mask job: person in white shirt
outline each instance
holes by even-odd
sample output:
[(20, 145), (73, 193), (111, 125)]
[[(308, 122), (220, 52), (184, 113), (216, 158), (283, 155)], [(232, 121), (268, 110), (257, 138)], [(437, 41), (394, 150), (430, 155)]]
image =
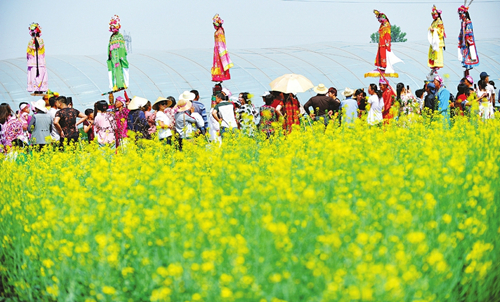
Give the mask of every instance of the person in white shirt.
[(487, 87), (487, 82), (483, 79), (478, 82), (479, 91), (478, 89), (477, 94), (477, 96), (479, 100), (479, 115), (484, 119), (489, 119), (494, 118), (494, 109), (492, 101), (491, 102), (492, 97), (491, 92), (487, 90), (486, 85)]
[(193, 129), (193, 131), (197, 131), (199, 130), (202, 135), (205, 135), (206, 130), (205, 129), (204, 124), (205, 126), (204, 121), (202, 115), (195, 111), (196, 110), (195, 106), (192, 106), (191, 109), (191, 115), (196, 121), (196, 128), (198, 129)]
[(227, 131), (238, 127), (235, 116), (233, 103), (227, 101), (227, 96), (221, 93), (216, 95), (216, 105), (212, 111), (212, 115), (217, 121), (220, 125), (220, 136), (223, 137), (223, 133)]
[(368, 88), (368, 93), (370, 96), (368, 100), (370, 107), (367, 118), (368, 125), (378, 125), (382, 123), (383, 119), (382, 113), (384, 106), (384, 102), (382, 96), (383, 92), (377, 89), (377, 84), (371, 84)]
[(482, 80), (486, 83), (486, 87), (485, 88), (489, 96), (489, 100), (493, 107), (495, 106), (495, 90), (494, 86), (489, 83), (489, 75), (485, 72), (481, 72), (480, 76), (481, 80)]
[[(49, 98), (49, 100), (50, 108), (48, 112), (49, 116), (52, 118), (53, 122), (56, 114), (59, 109), (60, 105), (60, 101), (56, 100), (57, 96), (53, 96)], [(51, 136), (52, 141), (59, 142), (60, 138), (60, 134), (58, 129), (56, 127), (52, 127)]]
[(158, 97), (152, 106), (152, 107), (156, 112), (155, 120), (158, 133), (159, 140), (164, 142), (169, 145), (173, 144), (172, 143), (172, 130), (174, 126), (174, 121), (163, 111), (167, 108), (172, 104), (172, 101), (162, 97)]

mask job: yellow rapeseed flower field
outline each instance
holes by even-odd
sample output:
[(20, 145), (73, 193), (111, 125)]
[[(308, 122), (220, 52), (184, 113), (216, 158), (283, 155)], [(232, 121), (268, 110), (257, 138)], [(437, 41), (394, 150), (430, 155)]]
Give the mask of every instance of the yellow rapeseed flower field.
[(500, 119), (484, 121), (461, 119), (452, 122), (418, 120), (369, 128), (360, 120), (353, 126), (330, 127), (326, 129), (320, 124), (295, 129), (285, 137), (278, 132), (270, 140), (227, 134), (221, 146), (201, 140), (186, 142), (182, 153), (156, 141), (129, 142), (116, 151), (83, 144), (59, 152), (47, 147), (44, 151), (5, 157), (0, 161), (2, 193), (0, 197), (0, 300), (10, 298), (14, 301), (409, 301), (500, 301), (499, 205), (500, 201)]

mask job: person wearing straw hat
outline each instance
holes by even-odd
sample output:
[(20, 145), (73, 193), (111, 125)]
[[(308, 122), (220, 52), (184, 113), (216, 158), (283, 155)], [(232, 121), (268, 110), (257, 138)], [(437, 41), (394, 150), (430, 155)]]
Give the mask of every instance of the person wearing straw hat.
[(355, 92), (355, 91), (349, 88), (345, 88), (345, 89), (342, 93), (342, 94), (345, 98), (341, 103), (342, 116), (345, 118), (345, 123), (350, 124), (354, 123), (355, 119), (357, 119), (358, 113), (358, 105), (356, 100), (351, 98)]
[[(304, 105), (304, 109), (308, 115), (310, 115), (313, 120), (318, 121), (322, 116), (325, 126), (328, 125), (329, 118), (333, 112), (334, 106), (334, 102), (332, 98), (326, 95), (328, 93), (328, 89), (323, 83), (318, 85), (312, 89), (318, 94), (315, 96), (310, 98)], [(313, 112), (309, 112), (309, 108), (311, 105), (313, 108)]]
[(131, 102), (129, 103), (128, 108), (130, 111), (128, 115), (127, 125), (128, 129), (137, 133), (136, 138), (141, 138), (150, 139), (151, 137), (148, 130), (149, 129), (149, 125), (146, 119), (145, 112), (141, 109), (148, 103), (147, 99), (140, 97), (134, 96)]
[(158, 97), (156, 101), (153, 104), (153, 109), (156, 110), (156, 116), (155, 120), (158, 130), (158, 134), (159, 140), (165, 142), (169, 145), (171, 145), (172, 132), (171, 130), (174, 125), (174, 120), (165, 114), (164, 110), (172, 105), (172, 101), (162, 97)]
[(175, 114), (175, 128), (178, 135), (179, 150), (182, 151), (183, 144), (183, 140), (191, 139), (193, 135), (193, 130), (191, 125), (197, 121), (190, 115), (192, 106), (193, 106), (192, 101), (195, 97), (195, 94), (188, 91), (184, 91), (179, 97), (176, 107), (177, 107), (177, 111)]
[(53, 121), (47, 110), (45, 106), (45, 100), (41, 99), (31, 104), (34, 109), (36, 114), (32, 116), (32, 117), (28, 126), (28, 130), (31, 134), (32, 143), (39, 151), (47, 144), (46, 137), (50, 137), (53, 126)]

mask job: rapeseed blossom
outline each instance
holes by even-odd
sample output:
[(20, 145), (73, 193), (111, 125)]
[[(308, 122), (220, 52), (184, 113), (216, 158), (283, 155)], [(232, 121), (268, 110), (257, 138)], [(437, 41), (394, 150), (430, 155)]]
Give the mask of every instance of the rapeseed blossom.
[(294, 130), (286, 136), (278, 132), (269, 139), (228, 135), (220, 146), (201, 140), (185, 143), (182, 153), (152, 140), (138, 145), (130, 141), (115, 151), (84, 144), (60, 153), (52, 149), (1, 159), (0, 166), (5, 175), (0, 180), (3, 193), (0, 199), (0, 260), (0, 280), (4, 297), (20, 300), (96, 301), (487, 301), (498, 299), (500, 253), (499, 248), (500, 221), (498, 215), (500, 196), (500, 120), (494, 119), (485, 123), (457, 119), (453, 125), (444, 127), (440, 121), (407, 122), (402, 128), (392, 124), (379, 128), (356, 123), (351, 127), (325, 127), (320, 125)]

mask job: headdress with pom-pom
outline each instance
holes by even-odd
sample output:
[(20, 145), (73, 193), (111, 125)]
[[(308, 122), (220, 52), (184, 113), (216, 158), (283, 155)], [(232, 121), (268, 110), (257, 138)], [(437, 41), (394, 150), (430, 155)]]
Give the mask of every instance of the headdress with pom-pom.
[(41, 36), (41, 28), (39, 24), (37, 23), (32, 23), (31, 25), (30, 23), (29, 30), (30, 34), (33, 38), (35, 35), (40, 36)]
[(379, 20), (382, 19), (384, 19), (388, 21), (389, 23), (389, 20), (385, 14), (381, 12), (377, 11), (379, 10), (375, 10), (373, 11), (376, 16)]
[(463, 5), (458, 8), (458, 13), (461, 14), (468, 12), (468, 10), (469, 8)]
[(468, 12), (470, 6), (474, 0), (471, 0), (467, 6), (467, 0), (464, 0), (464, 5), (463, 5), (458, 8), (458, 12), (459, 14), (463, 14)]
[(118, 32), (121, 27), (120, 23), (120, 19), (118, 15), (114, 15), (110, 21), (109, 26), (109, 31), (114, 33)]
[(213, 18), (213, 24), (216, 26), (223, 26), (221, 25), (225, 22), (220, 18), (219, 14), (216, 14)]
[(442, 13), (442, 11), (437, 9), (435, 5), (433, 5), (432, 11), (431, 13), (432, 15), (437, 14), (441, 15)]

